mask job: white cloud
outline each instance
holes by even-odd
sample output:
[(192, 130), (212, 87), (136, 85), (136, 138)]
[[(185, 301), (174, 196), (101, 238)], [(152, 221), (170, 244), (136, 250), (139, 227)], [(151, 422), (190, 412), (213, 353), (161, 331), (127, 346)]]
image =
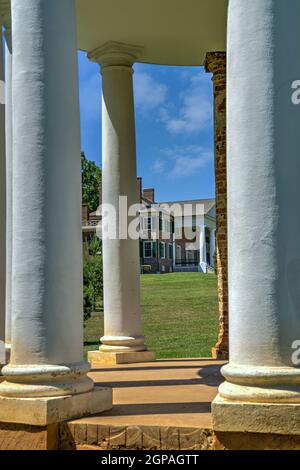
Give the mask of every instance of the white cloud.
[(182, 134), (180, 133), (190, 134), (198, 132), (211, 126), (213, 114), (213, 105), (212, 94), (208, 77), (200, 73), (196, 76), (192, 76), (189, 80), (189, 85), (186, 91), (179, 96), (180, 105), (177, 108), (176, 112), (170, 112), (167, 107), (161, 110), (161, 119), (164, 123), (168, 131), (173, 134)]
[(167, 166), (169, 167), (168, 176), (175, 178), (179, 178), (183, 177), (192, 176), (200, 170), (205, 167), (213, 161), (213, 152), (200, 146), (192, 145), (184, 147), (176, 146), (170, 149), (166, 149), (162, 151), (162, 153), (166, 159), (163, 166), (160, 167), (164, 170)]
[(134, 77), (134, 85), (135, 101), (135, 105), (138, 111), (146, 117), (150, 112), (164, 104), (166, 100), (168, 91), (168, 87), (165, 85), (157, 81), (150, 75), (144, 72), (135, 72)]
[(166, 163), (163, 159), (159, 159), (159, 158), (155, 160), (153, 167), (153, 171), (156, 173), (162, 173), (164, 171), (166, 164)]

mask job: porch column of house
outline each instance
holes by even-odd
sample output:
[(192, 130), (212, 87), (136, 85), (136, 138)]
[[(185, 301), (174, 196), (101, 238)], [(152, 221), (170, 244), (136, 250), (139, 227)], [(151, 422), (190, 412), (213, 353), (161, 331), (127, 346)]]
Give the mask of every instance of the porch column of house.
[(217, 342), (215, 346), (212, 350), (213, 357), (217, 359), (228, 359), (229, 350), (228, 325), (228, 278), (227, 255), (227, 180), (226, 157), (226, 52), (211, 52), (206, 55), (205, 65), (206, 71), (213, 74), (214, 100), (214, 123), (215, 171), (216, 201), (216, 263), (218, 278), (219, 330), (219, 334)]
[(215, 248), (216, 244), (215, 233), (215, 229), (210, 229), (210, 265), (213, 267), (215, 267)]
[(298, 215), (300, 194), (299, 177), (300, 172), (299, 147), (300, 108), (292, 101), (292, 83), (300, 78), (300, 56), (294, 52), (300, 41), (300, 4), (298, 0), (290, 0), (288, 4), (274, 0), (244, 2), (231, 0), (229, 4), (228, 37), (228, 244), (229, 266), (230, 340), (230, 363), (221, 370), (226, 380), (219, 388), (219, 394), (213, 404), (214, 427), (226, 441), (227, 432), (239, 433), (239, 447), (247, 442), (248, 448), (254, 449), (269, 439), (274, 444), (274, 434), (279, 435), (276, 440), (278, 445), (300, 445), (300, 388), (299, 351), (300, 337), (299, 294), (300, 264), (298, 250), (300, 235), (300, 219)]
[(206, 242), (206, 228), (204, 225), (200, 225), (199, 228), (199, 271), (202, 272), (206, 273), (207, 271), (207, 263)]
[[(0, 36), (0, 373), (2, 366), (6, 363), (5, 346), (5, 297), (6, 275), (6, 186), (5, 137), (5, 93), (4, 70), (4, 62), (3, 39), (2, 30)], [(3, 18), (0, 17), (1, 30), (3, 25)]]
[(6, 349), (9, 357), (11, 346), (11, 306), (12, 284), (12, 148), (13, 144), (12, 129), (12, 42), (11, 19), (11, 11), (9, 6), (6, 10), (5, 21), (4, 20), (5, 29), (5, 103), (6, 107), (5, 114), (6, 144), (6, 314), (5, 339)]
[(82, 245), (81, 236), (81, 177), (78, 80), (75, 8), (74, 0), (12, 0), (12, 20), (13, 58), (12, 77), (13, 131), (13, 190), (12, 319), (12, 335), (10, 363), (1, 370), (5, 379), (0, 385), (0, 431), (6, 422), (24, 425), (49, 426), (61, 420), (109, 409), (111, 405), (111, 391), (107, 389), (97, 389), (87, 374), (89, 366), (83, 359)]
[(176, 242), (175, 233), (174, 235), (174, 239), (172, 247), (173, 251), (173, 271), (175, 271), (176, 267)]
[[(116, 219), (117, 233), (113, 235), (103, 233), (103, 270), (104, 292), (104, 335), (101, 339), (100, 351), (89, 352), (89, 360), (94, 367), (99, 363), (109, 363), (113, 364), (152, 361), (156, 358), (154, 353), (146, 348), (141, 326), (140, 297), (140, 277), (139, 238), (128, 235), (128, 227), (135, 217), (129, 215), (125, 226), (120, 234), (119, 225), (120, 221), (126, 220), (126, 212), (132, 205), (140, 203), (137, 189), (135, 120), (134, 113), (133, 80), (133, 64), (142, 51), (141, 47), (134, 46), (113, 42), (109, 42), (89, 53), (89, 59), (101, 65), (102, 81), (102, 119), (103, 149), (102, 154), (103, 208), (108, 207), (113, 208)], [(127, 203), (120, 208), (120, 196), (127, 196)]]

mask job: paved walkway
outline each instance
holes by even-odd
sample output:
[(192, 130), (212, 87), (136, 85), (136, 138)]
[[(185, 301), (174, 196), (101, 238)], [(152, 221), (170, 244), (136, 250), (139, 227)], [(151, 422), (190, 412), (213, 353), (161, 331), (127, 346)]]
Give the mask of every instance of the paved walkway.
[(61, 426), (61, 442), (62, 448), (86, 448), (86, 446), (95, 446), (102, 449), (135, 449), (139, 448), (154, 449), (212, 449), (213, 436), (211, 414), (211, 402), (217, 393), (217, 389), (222, 380), (220, 373), (220, 369), (223, 362), (210, 359), (174, 359), (172, 360), (157, 360), (157, 362), (115, 366), (105, 366), (92, 371), (90, 375), (98, 385), (113, 387), (113, 409), (102, 414), (72, 421)]
[(112, 411), (93, 417), (78, 421), (108, 425), (127, 426), (131, 425), (174, 426), (211, 428), (211, 422), (210, 405), (217, 392), (217, 388), (222, 380), (220, 373), (221, 361), (192, 359), (175, 359), (173, 360), (159, 360), (152, 363), (148, 363), (114, 366), (104, 366), (91, 372), (91, 376), (97, 384), (113, 388), (113, 397), (114, 407)]

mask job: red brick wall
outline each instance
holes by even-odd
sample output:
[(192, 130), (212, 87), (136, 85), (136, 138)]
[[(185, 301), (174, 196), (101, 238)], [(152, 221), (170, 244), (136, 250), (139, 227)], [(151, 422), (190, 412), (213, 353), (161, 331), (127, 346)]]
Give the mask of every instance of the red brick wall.
[(219, 323), (219, 335), (217, 343), (213, 351), (213, 356), (216, 358), (228, 359), (229, 350), (228, 337), (228, 290), (227, 267), (227, 185), (226, 162), (226, 52), (213, 52), (207, 54), (205, 66), (207, 72), (213, 73), (214, 95), (215, 147), (215, 171), (216, 193), (216, 228), (217, 226), (216, 239), (217, 249), (216, 254), (218, 277)]
[(89, 219), (89, 208), (87, 204), (82, 204), (82, 220), (83, 222), (87, 222)]

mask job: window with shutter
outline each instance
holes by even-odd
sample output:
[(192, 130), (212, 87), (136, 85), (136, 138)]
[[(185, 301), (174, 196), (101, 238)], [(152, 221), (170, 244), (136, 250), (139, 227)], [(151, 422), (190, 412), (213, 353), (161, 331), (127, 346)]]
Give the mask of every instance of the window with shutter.
[(157, 244), (158, 243), (154, 242), (152, 244), (152, 257), (155, 258), (157, 257)]
[(165, 244), (164, 242), (160, 242), (160, 257), (161, 259), (165, 259), (166, 255)]
[(152, 242), (144, 242), (144, 258), (151, 258), (152, 256)]

